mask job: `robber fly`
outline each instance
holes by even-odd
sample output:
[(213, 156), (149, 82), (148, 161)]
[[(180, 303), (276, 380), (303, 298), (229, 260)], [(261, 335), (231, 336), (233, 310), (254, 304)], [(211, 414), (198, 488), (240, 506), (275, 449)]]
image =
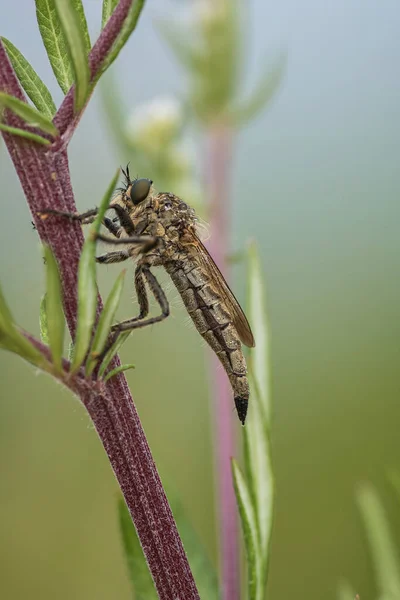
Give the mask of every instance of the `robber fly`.
[[(122, 250), (111, 251), (96, 258), (97, 262), (106, 264), (120, 262), (132, 258), (137, 261), (134, 280), (140, 311), (137, 317), (123, 321), (113, 326), (108, 348), (113, 344), (120, 333), (161, 321), (170, 315), (169, 305), (165, 293), (151, 269), (157, 266), (163, 266), (175, 285), (196, 328), (217, 355), (225, 370), (232, 386), (237, 413), (240, 420), (244, 425), (248, 406), (249, 388), (245, 359), (241, 347), (241, 342), (252, 348), (255, 344), (248, 321), (220, 271), (198, 236), (196, 212), (173, 193), (157, 193), (150, 179), (131, 179), (128, 167), (123, 173), (126, 180), (108, 207), (116, 212), (116, 218), (112, 220), (106, 217), (102, 222), (113, 237), (98, 234), (98, 239), (112, 244), (124, 246)], [(78, 215), (49, 210), (43, 212), (76, 219), (84, 224), (94, 221), (97, 208)], [(162, 312), (157, 316), (149, 317), (149, 303), (146, 286), (150, 289)]]

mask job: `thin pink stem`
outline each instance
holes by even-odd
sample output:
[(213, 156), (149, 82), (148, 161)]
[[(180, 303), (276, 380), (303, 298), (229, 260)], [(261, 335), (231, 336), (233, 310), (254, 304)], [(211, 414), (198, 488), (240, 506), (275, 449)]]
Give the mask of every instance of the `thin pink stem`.
[[(220, 527), (220, 557), (222, 569), (222, 600), (239, 600), (240, 592), (237, 509), (231, 474), (231, 458), (235, 453), (235, 446), (233, 420), (237, 418), (233, 408), (232, 392), (226, 375), (217, 358), (213, 356), (212, 365), (213, 391), (215, 390), (215, 405), (217, 413), (216, 432), (218, 496)], [(229, 187), (232, 152), (232, 130), (222, 125), (214, 125), (207, 134), (206, 163), (206, 183), (211, 212), (211, 225), (210, 252), (224, 275), (228, 277), (228, 267), (226, 259), (229, 245), (230, 221), (230, 194)]]

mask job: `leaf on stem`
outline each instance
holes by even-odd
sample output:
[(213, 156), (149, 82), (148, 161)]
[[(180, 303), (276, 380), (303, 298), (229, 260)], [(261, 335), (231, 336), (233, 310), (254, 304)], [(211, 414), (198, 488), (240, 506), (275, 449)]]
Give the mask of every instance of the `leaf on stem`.
[(96, 330), (93, 340), (89, 358), (86, 367), (86, 375), (90, 376), (97, 363), (96, 359), (102, 353), (108, 338), (120, 300), (123, 288), (126, 271), (124, 269), (119, 275), (116, 280), (102, 310)]
[(102, 26), (101, 24), (102, 29), (104, 28), (110, 17), (114, 11), (116, 6), (117, 6), (119, 0), (103, 0), (102, 13)]
[(46, 302), (46, 294), (44, 294), (41, 299), (40, 306), (39, 326), (40, 328), (40, 337), (43, 343), (49, 345), (48, 325), (47, 321)]
[(35, 0), (36, 6), (36, 12), (38, 25), (45, 48), (55, 77), (65, 95), (73, 84), (73, 74), (72, 67), (59, 17), (55, 7), (55, 0)]
[(56, 107), (51, 95), (47, 87), (21, 52), (7, 39), (3, 37), (1, 39), (4, 45), (11, 63), (23, 88), (28, 96), (39, 111), (49, 119), (53, 118), (56, 111)]
[(107, 382), (108, 380), (122, 372), (124, 372), (128, 370), (135, 369), (135, 365), (133, 364), (124, 364), (115, 368), (108, 372), (106, 376), (104, 378), (104, 382)]
[(242, 527), (247, 559), (248, 571), (249, 600), (262, 600), (264, 592), (262, 575), (260, 571), (260, 555), (261, 551), (258, 542), (258, 526), (253, 502), (248, 485), (239, 466), (233, 458), (232, 461), (232, 473), (235, 491)]
[(35, 365), (49, 370), (50, 365), (43, 356), (25, 337), (15, 326), (13, 320), (11, 312), (2, 293), (1, 286), (0, 289), (0, 347), (10, 351), (18, 355), (22, 358)]
[(49, 119), (41, 113), (35, 108), (13, 96), (0, 92), (0, 108), (7, 108), (26, 122), (28, 125), (39, 128), (46, 133), (54, 136), (58, 136), (58, 131), (50, 119)]
[(81, 3), (76, 0), (54, 0), (54, 3), (64, 37), (66, 47), (74, 76), (75, 90), (75, 109), (77, 113), (82, 109), (89, 95), (90, 73), (88, 59), (88, 49), (90, 49), (90, 42), (88, 38), (86, 21)]
[(106, 192), (102, 200), (96, 219), (91, 228), (88, 236), (84, 244), (79, 263), (78, 278), (78, 305), (77, 326), (76, 335), (74, 343), (74, 354), (70, 372), (76, 372), (84, 360), (90, 344), (95, 317), (97, 302), (96, 267), (95, 257), (96, 249), (96, 235), (99, 231), (104, 215), (107, 210), (119, 176), (119, 171), (117, 171)]
[(48, 246), (44, 246), (44, 252), (46, 268), (46, 292), (45, 309), (47, 320), (47, 332), (52, 358), (56, 371), (62, 372), (62, 363), (65, 323), (62, 300), (62, 288), (57, 263), (51, 250)]
[(0, 122), (0, 130), (1, 130), (12, 135), (15, 135), (32, 141), (44, 145), (49, 145), (50, 141), (35, 133), (6, 125)]
[[(248, 255), (249, 291), (248, 314), (256, 342), (256, 347), (250, 351), (250, 377), (251, 397), (244, 435), (244, 446), (245, 478), (240, 471), (234, 469), (235, 484), (242, 520), (243, 531), (248, 549), (247, 555), (250, 599), (264, 598), (267, 580), (269, 557), (269, 548), (272, 528), (274, 483), (272, 470), (269, 432), (270, 428), (270, 374), (269, 351), (269, 328), (265, 300), (264, 285), (261, 266), (256, 246), (251, 244)], [(251, 539), (245, 527), (249, 528), (249, 521), (251, 525)], [(255, 546), (255, 556), (252, 550)], [(242, 498), (238, 497), (240, 491)]]
[[(116, 341), (110, 349), (106, 354), (100, 367), (99, 372), (99, 377), (103, 377), (104, 374), (113, 359), (123, 344), (130, 335), (131, 331), (122, 332), (118, 337)], [(106, 377), (108, 379), (108, 373)]]
[(399, 557), (391, 535), (389, 524), (384, 509), (378, 495), (373, 487), (369, 484), (364, 484), (358, 491), (356, 498), (358, 506), (362, 516), (369, 544), (369, 548), (376, 576), (379, 595), (385, 598), (400, 598), (400, 566)]

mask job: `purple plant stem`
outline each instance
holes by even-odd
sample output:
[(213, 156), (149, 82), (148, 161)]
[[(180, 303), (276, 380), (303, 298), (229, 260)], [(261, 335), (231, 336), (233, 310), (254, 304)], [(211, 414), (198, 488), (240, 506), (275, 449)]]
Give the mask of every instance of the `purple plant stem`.
[[(197, 600), (199, 596), (175, 523), (125, 378), (122, 372), (105, 383), (77, 378), (70, 385), (86, 407), (108, 456), (137, 530), (160, 600)], [(57, 140), (48, 148), (9, 134), (4, 134), (4, 139), (19, 177), (41, 240), (49, 243), (57, 259), (63, 287), (65, 315), (72, 337), (76, 327), (77, 301), (77, 269), (83, 241), (82, 231), (78, 225), (53, 218), (43, 220), (37, 217), (37, 211), (47, 207), (70, 211), (76, 211), (64, 140)], [(24, 96), (14, 73), (3, 46), (0, 41), (0, 90), (24, 100)], [(23, 129), (26, 125), (17, 117), (7, 111), (6, 120), (9, 125)], [(101, 311), (101, 300), (97, 310)], [(128, 4), (122, 0), (120, 4)]]
[[(233, 420), (237, 418), (233, 410), (232, 392), (226, 375), (217, 358), (212, 356), (212, 370), (213, 390), (215, 390), (215, 405), (217, 413), (216, 429), (218, 496), (220, 531), (220, 558), (222, 570), (222, 600), (240, 600), (240, 579), (238, 553), (238, 534), (237, 509), (231, 473), (231, 457), (235, 455), (235, 446)], [(211, 253), (224, 276), (228, 277), (228, 267), (226, 259), (229, 245), (230, 220), (229, 191), (230, 172), (232, 155), (232, 130), (222, 125), (214, 125), (208, 132), (206, 142), (206, 179), (211, 212), (211, 236), (209, 245)]]

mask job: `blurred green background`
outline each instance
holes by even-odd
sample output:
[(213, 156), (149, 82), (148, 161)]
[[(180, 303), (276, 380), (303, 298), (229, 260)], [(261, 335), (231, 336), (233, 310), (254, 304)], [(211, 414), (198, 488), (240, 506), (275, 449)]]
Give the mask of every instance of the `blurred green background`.
[[(376, 598), (373, 575), (353, 494), (359, 481), (371, 480), (380, 491), (400, 545), (400, 510), (384, 475), (387, 468), (400, 469), (399, 272), (400, 117), (399, 36), (400, 7), (397, 2), (328, 2), (287, 0), (278, 4), (253, 0), (248, 9), (249, 84), (267, 55), (287, 50), (288, 62), (283, 85), (267, 112), (238, 136), (232, 178), (233, 226), (232, 249), (240, 250), (251, 236), (259, 241), (268, 289), (274, 388), (273, 453), (277, 487), (269, 592), (273, 600), (335, 598), (339, 577), (348, 577), (363, 600)], [(104, 453), (84, 410), (66, 390), (8, 353), (0, 353), (0, 598), (89, 599), (130, 598), (130, 590), (119, 537), (116, 506), (117, 486)], [(127, 375), (151, 447), (163, 479), (176, 488), (195, 527), (213, 559), (217, 560), (213, 459), (213, 409), (208, 400), (207, 356), (174, 291), (169, 289), (173, 316), (164, 324), (134, 334), (122, 350), (123, 361), (137, 364)], [(0, 282), (18, 323), (38, 335), (39, 304), (44, 284), (40, 246), (16, 175), (3, 143), (0, 147), (0, 172), (2, 198)], [(185, 78), (157, 33), (155, 19), (183, 15), (190, 3), (157, 1), (146, 6), (138, 27), (113, 70), (127, 110), (160, 94), (185, 94)], [(114, 145), (98, 89), (70, 146), (70, 163), (78, 207), (83, 210), (98, 203), (117, 165), (130, 161)], [(62, 100), (36, 29), (34, 3), (23, 0), (3, 8), (0, 33), (15, 43), (45, 80), (57, 101)], [(91, 31), (98, 32), (102, 4), (96, 0), (84, 2)], [(108, 291), (119, 267), (103, 267), (99, 277), (102, 290)], [(237, 266), (234, 285), (240, 299), (245, 297), (245, 270)], [(134, 314), (132, 284), (120, 309), (121, 317)], [(199, 146), (199, 172), (203, 155)]]

